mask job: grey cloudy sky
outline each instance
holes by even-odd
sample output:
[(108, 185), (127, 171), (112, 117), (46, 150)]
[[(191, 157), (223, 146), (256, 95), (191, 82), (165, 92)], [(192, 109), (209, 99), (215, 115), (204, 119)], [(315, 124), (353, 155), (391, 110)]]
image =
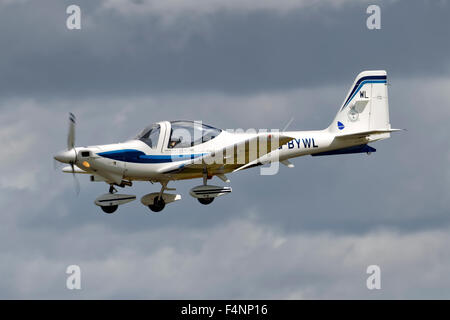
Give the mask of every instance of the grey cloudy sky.
[[(450, 298), (450, 252), (448, 248), (450, 225), (450, 159), (448, 121), (450, 117), (450, 1), (389, 1), (311, 0), (289, 1), (123, 0), (77, 1), (82, 11), (82, 30), (70, 31), (65, 28), (66, 8), (72, 1), (0, 1), (0, 133), (2, 173), (0, 177), (0, 298), (369, 298)], [(108, 186), (80, 177), (81, 194), (75, 197), (71, 176), (53, 170), (52, 154), (65, 147), (68, 111), (78, 115), (77, 145), (109, 143), (126, 140), (151, 122), (167, 119), (197, 119), (222, 128), (281, 128), (293, 117), (290, 129), (306, 130), (326, 127), (334, 116), (356, 74), (364, 69), (387, 69), (392, 126), (409, 130), (372, 145), (379, 150), (370, 156), (360, 155), (294, 159), (295, 169), (282, 168), (276, 176), (260, 176), (258, 168), (231, 175), (233, 193), (218, 199), (210, 206), (202, 206), (187, 193), (199, 180), (174, 183), (183, 200), (167, 206), (162, 214), (152, 214), (137, 201), (121, 207), (117, 214), (106, 216), (92, 203)], [(75, 292), (65, 289), (65, 268), (71, 264), (81, 265), (83, 290)], [(365, 26), (367, 4), (379, 4), (382, 11), (382, 30), (370, 31)], [(382, 290), (376, 292), (365, 289), (367, 265), (378, 264), (382, 271)], [(134, 189), (139, 197), (159, 187), (140, 182)]]

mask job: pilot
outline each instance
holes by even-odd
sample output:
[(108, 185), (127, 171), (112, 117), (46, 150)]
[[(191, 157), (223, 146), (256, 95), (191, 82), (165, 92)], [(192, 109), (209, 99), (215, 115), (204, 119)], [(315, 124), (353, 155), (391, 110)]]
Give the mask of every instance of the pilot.
[(178, 144), (182, 142), (183, 138), (181, 135), (180, 137), (176, 138), (171, 138), (170, 142), (169, 143), (169, 148), (173, 148)]
[(171, 142), (170, 140), (169, 146), (170, 148), (174, 148), (177, 143), (177, 141), (173, 140)]

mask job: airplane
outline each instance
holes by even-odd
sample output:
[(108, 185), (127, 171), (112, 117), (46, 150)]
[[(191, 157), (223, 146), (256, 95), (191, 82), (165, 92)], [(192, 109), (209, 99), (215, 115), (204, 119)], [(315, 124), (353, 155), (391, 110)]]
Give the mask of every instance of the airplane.
[(389, 114), (387, 86), (387, 73), (383, 70), (362, 71), (358, 74), (331, 124), (323, 130), (274, 132), (232, 132), (216, 128), (197, 121), (163, 121), (152, 124), (140, 132), (134, 139), (121, 143), (80, 147), (75, 147), (75, 116), (70, 112), (67, 149), (56, 154), (53, 159), (68, 165), (62, 171), (68, 173), (90, 175), (90, 180), (104, 182), (109, 185), (109, 192), (98, 197), (95, 202), (104, 212), (110, 214), (116, 211), (119, 206), (135, 200), (137, 196), (117, 193), (116, 187), (131, 187), (135, 181), (145, 181), (162, 184), (160, 191), (147, 194), (141, 198), (141, 203), (154, 212), (160, 212), (169, 203), (180, 200), (182, 195), (164, 192), (176, 189), (167, 186), (170, 181), (202, 178), (204, 183), (189, 190), (191, 195), (204, 205), (212, 203), (215, 198), (230, 193), (232, 187), (211, 185), (207, 182), (215, 176), (226, 183), (230, 182), (226, 174), (267, 164), (280, 163), (290, 168), (295, 167), (288, 159), (307, 155), (316, 156), (362, 153), (369, 154), (376, 151), (369, 143), (389, 138), (391, 133), (401, 129), (391, 129)]

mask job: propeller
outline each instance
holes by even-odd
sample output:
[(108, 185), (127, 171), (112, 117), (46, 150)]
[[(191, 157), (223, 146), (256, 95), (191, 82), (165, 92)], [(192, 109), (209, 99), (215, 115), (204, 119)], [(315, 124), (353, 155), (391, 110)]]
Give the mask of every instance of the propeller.
[(74, 166), (75, 165), (71, 164), (72, 169), (72, 173), (74, 184), (76, 195), (78, 196), (80, 192), (80, 184), (76, 175), (74, 171)]
[(75, 190), (77, 195), (79, 195), (80, 189), (80, 185), (75, 173), (74, 164), (76, 161), (76, 150), (74, 149), (75, 143), (75, 132), (76, 118), (74, 114), (73, 113), (69, 113), (69, 129), (67, 142), (67, 146), (68, 150), (72, 150), (73, 149), (75, 153), (75, 159), (69, 163), (72, 169), (72, 175), (74, 180), (74, 184)]
[(80, 185), (75, 173), (75, 165), (77, 157), (77, 153), (75, 149), (75, 130), (76, 118), (73, 113), (69, 113), (69, 128), (67, 140), (67, 151), (63, 151), (54, 156), (54, 159), (60, 162), (69, 164), (71, 166), (73, 179), (74, 179), (75, 190), (77, 195), (79, 194), (80, 190)]
[(67, 143), (67, 150), (70, 150), (74, 148), (75, 142), (75, 130), (76, 118), (74, 114), (73, 113), (69, 113), (69, 129)]
[(58, 162), (54, 157), (53, 162), (53, 169), (56, 171), (57, 170), (59, 166)]

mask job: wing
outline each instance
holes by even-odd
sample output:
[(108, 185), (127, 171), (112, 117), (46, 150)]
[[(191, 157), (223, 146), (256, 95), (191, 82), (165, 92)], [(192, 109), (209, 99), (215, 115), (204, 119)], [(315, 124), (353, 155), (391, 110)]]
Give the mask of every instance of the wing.
[(200, 157), (180, 163), (172, 164), (160, 169), (159, 173), (166, 174), (171, 174), (189, 171), (195, 172), (202, 171), (206, 166), (209, 172), (223, 172), (224, 168), (229, 168), (236, 169), (242, 167), (247, 167), (250, 165), (256, 165), (258, 159), (263, 156), (277, 149), (282, 145), (290, 141), (295, 138), (278, 133), (261, 133), (251, 137), (212, 151)]

